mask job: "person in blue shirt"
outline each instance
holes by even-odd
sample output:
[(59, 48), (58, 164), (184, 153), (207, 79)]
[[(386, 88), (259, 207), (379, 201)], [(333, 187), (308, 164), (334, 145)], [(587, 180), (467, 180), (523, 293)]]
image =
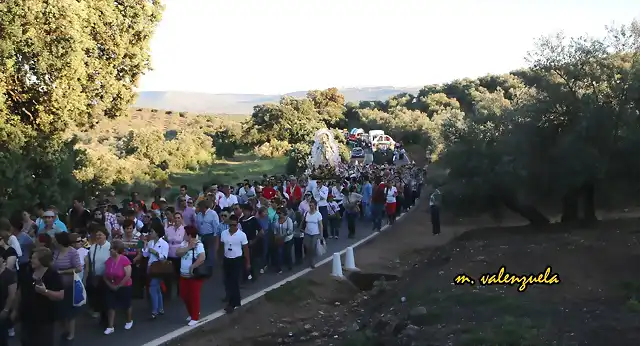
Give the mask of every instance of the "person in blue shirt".
[(50, 206), (46, 209), (43, 203), (37, 203), (34, 208), (35, 213), (38, 217), (36, 220), (37, 232), (35, 233), (40, 234), (44, 230), (45, 224), (43, 216), (46, 211), (52, 211), (56, 214), (54, 224), (58, 229), (64, 232), (67, 232), (67, 226), (60, 220), (54, 207)]
[(362, 187), (362, 208), (365, 219), (370, 219), (371, 215), (371, 211), (370, 209), (373, 189), (369, 178), (365, 177), (363, 186)]
[[(271, 231), (271, 224), (277, 217), (275, 210), (270, 205), (274, 202), (269, 202), (270, 207), (268, 208), (263, 207), (259, 208), (256, 217), (264, 234), (262, 242), (262, 263), (263, 265), (260, 269), (260, 274), (264, 274), (265, 271), (270, 263), (270, 260), (272, 260), (272, 255), (271, 241), (273, 235)], [(270, 215), (270, 209), (273, 210), (273, 216)]]
[[(45, 211), (40, 218), (36, 219), (36, 224), (38, 228), (37, 233), (38, 235), (44, 233), (45, 231), (49, 232), (53, 232), (52, 234), (60, 232), (68, 232), (67, 227), (59, 218), (57, 213), (53, 209), (49, 208), (49, 210)], [(47, 218), (56, 218), (53, 222), (52, 226), (47, 226), (45, 219)]]
[(200, 238), (205, 248), (205, 264), (213, 267), (216, 256), (215, 251), (216, 236), (219, 229), (220, 220), (217, 213), (212, 208), (213, 203), (209, 200), (203, 200), (197, 203), (198, 211), (196, 218), (196, 225), (198, 229)]

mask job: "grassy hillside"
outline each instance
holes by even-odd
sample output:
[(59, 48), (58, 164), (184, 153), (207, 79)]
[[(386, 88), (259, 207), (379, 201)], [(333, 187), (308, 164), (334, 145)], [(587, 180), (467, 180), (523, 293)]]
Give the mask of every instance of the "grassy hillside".
[(100, 122), (96, 127), (86, 132), (76, 133), (79, 139), (78, 147), (85, 150), (89, 164), (75, 174), (81, 181), (94, 182), (94, 186), (113, 186), (122, 193), (132, 189), (148, 194), (156, 186), (173, 189), (181, 184), (186, 184), (195, 189), (205, 181), (221, 183), (236, 183), (245, 178), (256, 178), (263, 174), (283, 174), (285, 161), (283, 158), (262, 159), (250, 153), (239, 153), (234, 159), (221, 159), (215, 157), (209, 134), (214, 133), (222, 128), (239, 128), (247, 116), (237, 115), (199, 115), (195, 113), (178, 112), (137, 108), (132, 110), (128, 117)]
[[(237, 94), (214, 94), (168, 91), (148, 91), (139, 93), (135, 106), (141, 108), (170, 109), (201, 113), (232, 114), (251, 114), (254, 105), (271, 102), (278, 102), (283, 95)], [(370, 101), (375, 100), (383, 101), (394, 95), (404, 92), (416, 93), (419, 88), (398, 88), (387, 86), (379, 87), (353, 88), (339, 89), (347, 102), (356, 102), (364, 100)], [(304, 97), (308, 91), (296, 91), (285, 95), (296, 97)]]

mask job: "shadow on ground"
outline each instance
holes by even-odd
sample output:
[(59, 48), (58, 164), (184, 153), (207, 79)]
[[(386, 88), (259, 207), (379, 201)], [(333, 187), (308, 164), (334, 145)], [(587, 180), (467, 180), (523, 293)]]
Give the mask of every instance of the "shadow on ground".
[[(416, 252), (410, 260), (410, 269), (404, 274), (401, 282), (386, 284), (383, 292), (358, 302), (361, 312), (355, 316), (360, 323), (332, 344), (345, 346), (398, 345), (454, 345), (469, 346), (492, 345), (636, 345), (640, 344), (640, 273), (639, 219), (604, 221), (592, 228), (570, 228), (551, 225), (549, 230), (527, 227), (494, 228), (469, 232), (447, 245), (432, 252), (428, 250)], [(502, 265), (508, 273), (538, 275), (549, 266), (559, 275), (560, 283), (554, 285), (530, 284), (521, 292), (519, 283), (509, 284), (482, 285), (479, 278), (484, 274), (497, 272)], [(461, 273), (475, 279), (475, 284), (454, 285), (454, 278)]]

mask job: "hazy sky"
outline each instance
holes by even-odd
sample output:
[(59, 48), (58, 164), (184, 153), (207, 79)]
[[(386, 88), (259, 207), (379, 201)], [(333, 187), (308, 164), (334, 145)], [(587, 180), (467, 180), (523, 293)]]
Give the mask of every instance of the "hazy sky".
[(600, 34), (605, 26), (612, 23), (628, 23), (640, 14), (640, 2), (636, 0), (407, 0), (165, 0), (166, 9), (151, 44), (153, 71), (147, 73), (141, 80), (140, 90), (191, 91), (213, 93), (256, 93), (275, 94), (328, 87), (381, 86), (417, 86), (448, 81), (457, 78), (504, 72), (524, 66), (524, 56), (532, 47), (534, 38), (561, 30), (571, 35)]

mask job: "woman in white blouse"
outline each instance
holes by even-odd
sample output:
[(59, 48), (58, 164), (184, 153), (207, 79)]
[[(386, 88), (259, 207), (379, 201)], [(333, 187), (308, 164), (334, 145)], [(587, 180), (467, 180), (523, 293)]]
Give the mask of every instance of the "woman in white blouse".
[[(149, 258), (148, 263), (148, 267), (149, 269), (154, 262), (167, 260), (168, 256), (169, 246), (167, 242), (163, 239), (165, 232), (164, 228), (161, 225), (153, 223), (147, 238), (144, 242), (143, 252), (143, 256)], [(151, 318), (154, 319), (159, 315), (163, 315), (164, 313), (163, 298), (161, 286), (162, 278), (151, 278), (149, 285), (149, 294), (151, 299), (152, 313)]]
[(109, 257), (110, 249), (110, 244), (107, 240), (109, 234), (105, 227), (100, 225), (90, 233), (93, 233), (94, 243), (90, 247), (84, 262), (83, 280), (85, 284), (89, 306), (92, 308), (94, 317), (100, 317), (101, 323), (105, 328), (107, 325), (107, 319), (105, 297), (107, 288), (102, 278), (104, 274), (106, 261)]
[(194, 269), (202, 265), (205, 261), (206, 256), (203, 244), (198, 239), (198, 230), (192, 226), (186, 226), (184, 240), (178, 249), (176, 249), (176, 255), (179, 256), (181, 261), (179, 270), (180, 274), (180, 295), (186, 307), (188, 314), (187, 321), (189, 326), (194, 326), (198, 323), (200, 315), (200, 306), (201, 288), (205, 279), (194, 274)]

